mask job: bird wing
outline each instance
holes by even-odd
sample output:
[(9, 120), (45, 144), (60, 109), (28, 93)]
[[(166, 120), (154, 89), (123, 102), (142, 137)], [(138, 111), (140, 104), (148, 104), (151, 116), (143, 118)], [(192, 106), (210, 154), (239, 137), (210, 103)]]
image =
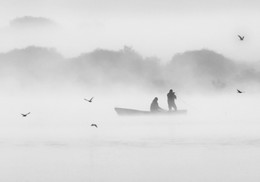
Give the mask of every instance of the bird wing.
[(93, 97), (88, 101), (92, 101), (94, 97)]
[(91, 124), (91, 126), (93, 126), (97, 127), (97, 125), (95, 124)]
[(238, 35), (238, 37), (241, 39), (239, 40), (244, 40), (244, 36), (242, 36)]
[(237, 89), (238, 94), (239, 93), (241, 93), (243, 92)]

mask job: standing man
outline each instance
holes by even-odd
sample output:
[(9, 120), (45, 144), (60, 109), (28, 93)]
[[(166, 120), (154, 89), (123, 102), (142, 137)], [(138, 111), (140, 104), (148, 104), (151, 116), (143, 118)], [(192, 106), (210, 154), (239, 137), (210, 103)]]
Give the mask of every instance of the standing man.
[(167, 98), (169, 111), (173, 110), (172, 109), (173, 107), (175, 111), (177, 111), (177, 107), (175, 103), (175, 99), (177, 99), (176, 95), (175, 94), (171, 88), (168, 94), (167, 93)]

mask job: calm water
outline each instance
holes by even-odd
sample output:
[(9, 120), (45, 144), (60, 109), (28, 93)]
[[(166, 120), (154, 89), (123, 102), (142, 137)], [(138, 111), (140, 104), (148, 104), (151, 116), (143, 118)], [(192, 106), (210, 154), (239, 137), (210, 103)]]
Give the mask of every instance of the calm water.
[[(200, 181), (228, 182), (233, 181), (259, 181), (260, 155), (260, 130), (259, 115), (257, 111), (258, 102), (255, 98), (244, 97), (238, 100), (236, 96), (229, 98), (200, 98), (186, 99), (182, 104), (179, 100), (178, 106), (189, 109), (189, 115), (178, 117), (128, 117), (118, 117), (113, 110), (112, 103), (116, 106), (128, 106), (121, 98), (117, 100), (107, 99), (101, 100), (97, 98), (91, 105), (83, 101), (80, 97), (52, 98), (32, 97), (28, 98), (2, 98), (1, 103), (2, 110), (0, 128), (0, 172), (1, 170), (0, 181), (11, 182), (82, 182), (91, 181), (95, 182), (148, 181), (164, 181), (168, 182), (177, 181), (181, 182)], [(26, 118), (22, 118), (19, 113), (29, 111), (33, 112)], [(129, 107), (135, 106), (134, 101), (129, 97)], [(90, 127), (90, 123), (96, 123), (98, 128)], [(139, 104), (138, 108), (145, 109), (145, 104)], [(161, 101), (162, 106), (166, 105)]]

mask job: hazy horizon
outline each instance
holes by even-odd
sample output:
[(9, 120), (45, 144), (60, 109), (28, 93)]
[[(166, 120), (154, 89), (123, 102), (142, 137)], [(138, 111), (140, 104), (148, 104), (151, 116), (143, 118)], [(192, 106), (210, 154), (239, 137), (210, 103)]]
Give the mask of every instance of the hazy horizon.
[[(76, 1), (69, 0), (63, 1), (58, 0), (42, 2), (38, 0), (34, 1), (29, 0), (19, 1), (17, 0), (7, 1), (3, 1), (0, 8), (1, 12), (0, 25), (0, 36), (2, 43), (0, 46), (0, 52), (5, 52), (12, 49), (25, 47), (31, 45), (47, 47), (55, 47), (60, 52), (67, 57), (74, 57), (85, 51), (91, 51), (99, 48), (103, 49), (116, 50), (121, 48), (125, 45), (133, 47), (144, 56), (154, 56), (158, 57), (164, 61), (170, 60), (175, 53), (191, 50), (209, 49), (220, 53), (235, 60), (254, 61), (260, 59), (260, 54), (258, 50), (260, 39), (258, 33), (260, 30), (260, 23), (258, 22), (260, 3), (254, 0), (247, 1), (247, 3), (240, 1), (213, 1), (198, 0), (193, 2), (187, 1), (171, 1), (167, 0), (161, 1), (154, 0), (150, 1), (145, 0), (137, 1), (94, 1), (89, 0), (85, 1), (80, 0)], [(238, 34), (245, 35), (245, 40), (241, 43), (237, 36)], [(21, 21), (19, 27), (12, 25), (13, 20)], [(48, 26), (45, 21), (44, 25), (39, 23), (44, 19), (54, 26)], [(24, 17), (30, 17), (27, 22), (21, 20)], [(39, 22), (36, 23), (38, 17)]]
[(193, 51), (188, 51), (174, 55), (171, 60), (165, 63), (155, 57), (144, 57), (132, 48), (126, 46), (121, 49), (116, 51), (100, 49), (71, 58), (65, 58), (56, 50), (52, 48), (30, 46), (23, 49), (15, 49), (6, 53), (0, 53), (1, 76), (0, 81), (4, 90), (9, 90), (13, 88), (23, 89), (24, 88), (38, 88), (38, 90), (49, 88), (68, 88), (98, 90), (104, 90), (112, 92), (123, 87), (132, 90), (137, 89), (142, 92), (152, 90), (153, 92), (169, 90), (171, 88), (178, 92), (189, 93), (236, 93), (236, 89), (240, 89), (249, 93), (257, 93), (260, 89), (259, 79), (260, 71), (260, 62), (240, 62), (233, 60), (213, 51), (204, 49)]
[[(0, 182), (174, 182), (246, 182), (259, 182), (260, 153), (260, 116), (258, 111), (260, 104), (260, 26), (260, 1), (254, 0), (243, 1), (239, 0), (116, 0), (0, 0), (0, 109), (0, 160)], [(171, 88), (176, 95), (175, 103), (178, 109), (170, 112), (167, 94)], [(156, 96), (161, 109), (159, 114), (150, 112), (150, 105)], [(116, 107), (132, 116), (124, 117), (118, 115)]]

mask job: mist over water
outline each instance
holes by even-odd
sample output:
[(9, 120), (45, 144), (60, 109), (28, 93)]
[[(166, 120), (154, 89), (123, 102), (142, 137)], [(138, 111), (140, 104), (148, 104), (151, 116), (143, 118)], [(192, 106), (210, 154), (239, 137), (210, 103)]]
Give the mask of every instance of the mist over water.
[[(0, 105), (2, 112), (0, 116), (0, 143), (1, 159), (0, 169), (3, 173), (0, 177), (0, 181), (19, 181), (24, 182), (33, 181), (53, 182), (92, 181), (96, 182), (105, 181), (170, 181), (188, 182), (193, 181), (249, 181), (257, 181), (258, 177), (255, 171), (260, 167), (258, 154), (260, 145), (259, 118), (258, 109), (260, 68), (258, 63), (239, 63), (213, 51), (207, 50), (188, 51), (183, 53), (177, 54), (167, 63), (162, 63), (158, 58), (142, 56), (130, 47), (125, 46), (122, 50), (115, 51), (100, 49), (72, 58), (65, 58), (54, 49), (42, 47), (31, 46), (23, 49), (15, 49), (9, 52), (0, 54), (0, 82), (1, 86)], [(154, 97), (159, 97), (159, 104), (162, 108), (167, 109), (167, 99), (166, 95), (170, 88), (176, 92), (177, 98), (176, 103), (179, 109), (188, 109), (188, 115), (172, 116), (145, 116), (121, 117), (116, 114), (114, 107), (120, 107), (148, 111)], [(93, 103), (86, 102), (84, 98), (89, 99), (94, 96)], [(239, 89), (246, 93), (238, 94), (236, 89)], [(31, 113), (26, 117), (22, 117), (22, 113)], [(97, 124), (97, 128), (90, 125)]]
[[(260, 1), (252, 0), (247, 1), (201, 0), (191, 1), (161, 0), (115, 1), (105, 0), (43, 0), (10, 0), (1, 2), (0, 11), (0, 106), (0, 182), (246, 182), (259, 182), (260, 156), (260, 115), (258, 111), (260, 95), (260, 64), (259, 60), (260, 26)], [(159, 106), (167, 110), (167, 93), (171, 88), (176, 93), (178, 109), (188, 110), (187, 115), (169, 116), (162, 115), (119, 117), (113, 108), (118, 107), (148, 111), (153, 98), (158, 97)], [(93, 103), (85, 101), (93, 97)], [(25, 118), (21, 116), (30, 112)]]
[[(114, 107), (123, 107), (144, 110), (148, 110), (152, 99), (157, 95), (160, 107), (167, 108), (166, 94), (168, 90), (164, 92), (145, 92), (129, 90), (122, 88), (112, 92), (88, 90), (69, 90), (61, 92), (56, 91), (48, 92), (15, 92), (3, 94), (1, 98), (0, 133), (1, 163), (0, 168), (3, 173), (0, 177), (1, 181), (61, 181), (65, 182), (74, 181), (168, 181), (204, 181), (228, 181), (232, 179), (241, 182), (247, 179), (251, 181), (257, 181), (258, 177), (256, 171), (259, 167), (260, 133), (258, 109), (260, 104), (256, 101), (260, 98), (259, 94), (210, 94), (206, 95), (177, 93), (177, 108), (189, 110), (186, 116), (120, 117), (115, 114)], [(90, 98), (94, 96), (93, 103), (86, 102), (83, 98)], [(32, 112), (25, 118), (21, 117), (20, 113)], [(96, 123), (99, 128), (91, 127), (91, 123)]]

